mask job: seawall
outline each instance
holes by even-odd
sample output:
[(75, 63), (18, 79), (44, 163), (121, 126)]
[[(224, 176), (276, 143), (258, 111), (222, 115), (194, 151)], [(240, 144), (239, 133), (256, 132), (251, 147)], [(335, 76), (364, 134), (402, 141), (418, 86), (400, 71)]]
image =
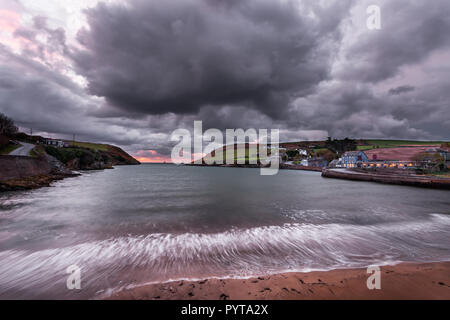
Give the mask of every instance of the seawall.
[(4, 180), (19, 179), (28, 177), (32, 176), (49, 174), (51, 172), (51, 168), (49, 164), (46, 160), (23, 156), (17, 156), (5, 155), (0, 157), (0, 180)]
[(427, 176), (392, 174), (387, 174), (365, 173), (347, 170), (345, 169), (325, 169), (321, 172), (323, 177), (362, 181), (368, 181), (389, 184), (406, 185), (420, 187), (443, 189), (450, 189), (450, 179)]

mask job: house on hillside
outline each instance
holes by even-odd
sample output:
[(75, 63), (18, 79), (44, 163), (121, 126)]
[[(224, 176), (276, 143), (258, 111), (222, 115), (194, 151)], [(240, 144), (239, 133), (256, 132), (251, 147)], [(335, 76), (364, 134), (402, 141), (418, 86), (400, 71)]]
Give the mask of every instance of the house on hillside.
[(342, 164), (340, 159), (335, 159), (331, 161), (328, 166), (330, 168), (338, 168), (342, 167)]
[(428, 166), (436, 162), (436, 155), (440, 156), (444, 161), (445, 166), (450, 159), (450, 152), (436, 147), (428, 146), (401, 146), (403, 147), (389, 148), (380, 148), (363, 151), (353, 151), (347, 152), (337, 161), (330, 164), (335, 167), (354, 168), (379, 168), (402, 169), (415, 169), (421, 167)]
[(381, 148), (364, 151), (369, 158), (369, 162), (364, 164), (363, 163), (363, 167), (374, 168), (409, 169), (415, 169), (421, 165), (417, 160), (418, 156), (422, 153), (429, 151), (430, 152), (435, 152), (434, 150), (430, 150), (430, 146), (401, 146), (403, 147), (389, 148)]
[(366, 154), (362, 151), (347, 151), (349, 152), (345, 152), (339, 160), (341, 168), (342, 167), (347, 168), (351, 168), (362, 167), (364, 162), (365, 163), (366, 163), (370, 160), (369, 159)]
[(60, 148), (65, 147), (69, 147), (69, 143), (66, 142), (61, 140), (47, 139), (42, 142), (46, 145), (47, 145)]
[(328, 161), (321, 157), (315, 157), (313, 158), (305, 159), (301, 160), (300, 165), (305, 166), (311, 167), (322, 168), (327, 167), (328, 163)]
[(450, 151), (439, 148), (437, 148), (436, 151), (436, 153), (437, 151), (446, 163), (449, 162), (450, 162)]

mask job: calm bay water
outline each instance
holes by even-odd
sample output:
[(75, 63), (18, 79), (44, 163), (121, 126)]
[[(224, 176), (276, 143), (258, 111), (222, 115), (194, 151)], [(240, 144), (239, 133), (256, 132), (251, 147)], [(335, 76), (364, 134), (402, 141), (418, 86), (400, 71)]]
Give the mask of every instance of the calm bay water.
[[(321, 178), (320, 173), (301, 171), (281, 171), (275, 176), (259, 176), (259, 169), (172, 166), (168, 165), (140, 165), (88, 173), (58, 182), (51, 187), (31, 191), (0, 194), (0, 298), (91, 298), (102, 297), (119, 288), (157, 281), (214, 277), (240, 277), (288, 271), (322, 270), (411, 261), (450, 261), (450, 191), (434, 190)], [(74, 264), (81, 268), (81, 290), (68, 290), (66, 268)]]

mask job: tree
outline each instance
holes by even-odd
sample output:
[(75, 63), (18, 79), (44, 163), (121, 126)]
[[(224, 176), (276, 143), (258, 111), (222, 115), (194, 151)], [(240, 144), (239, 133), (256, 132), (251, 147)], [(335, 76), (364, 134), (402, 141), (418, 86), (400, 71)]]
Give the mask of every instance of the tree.
[(326, 147), (336, 153), (343, 153), (347, 151), (352, 151), (357, 149), (357, 145), (356, 140), (350, 139), (346, 137), (345, 139), (341, 139), (341, 140), (337, 139), (331, 140), (331, 137), (329, 137), (325, 144)]
[(336, 154), (330, 150), (320, 150), (316, 152), (316, 156), (319, 157), (321, 157), (327, 161), (330, 162), (336, 158)]
[(286, 154), (289, 158), (293, 158), (298, 155), (299, 155), (299, 151), (297, 150), (288, 150), (287, 149)]
[(422, 170), (425, 170), (431, 172), (436, 171), (440, 171), (444, 169), (445, 169), (445, 161), (444, 159), (439, 153), (435, 152), (426, 152), (426, 151), (418, 154), (413, 157), (413, 160), (417, 162)]
[(0, 135), (9, 136), (14, 135), (18, 130), (17, 126), (15, 126), (14, 122), (12, 119), (1, 113), (0, 114)]

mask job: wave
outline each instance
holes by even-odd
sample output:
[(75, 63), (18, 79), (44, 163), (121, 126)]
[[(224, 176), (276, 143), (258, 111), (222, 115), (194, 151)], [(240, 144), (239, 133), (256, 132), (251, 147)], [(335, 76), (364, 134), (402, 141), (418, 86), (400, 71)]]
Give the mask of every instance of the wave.
[(66, 268), (71, 265), (78, 265), (82, 271), (82, 283), (89, 298), (105, 288), (126, 286), (145, 282), (212, 277), (244, 277), (290, 271), (300, 272), (305, 271), (360, 267), (375, 264), (379, 265), (403, 261), (450, 261), (450, 244), (447, 239), (450, 228), (450, 217), (442, 214), (432, 214), (429, 219), (412, 221), (360, 226), (347, 224), (328, 224), (318, 225), (293, 223), (276, 226), (257, 227), (248, 229), (233, 229), (225, 232), (213, 234), (188, 233), (180, 234), (152, 234), (145, 236), (129, 236), (88, 242), (68, 247), (36, 251), (22, 250), (8, 250), (0, 252), (0, 297), (16, 296), (21, 294), (25, 297), (47, 297), (57, 293), (71, 295), (64, 288), (67, 276)]

